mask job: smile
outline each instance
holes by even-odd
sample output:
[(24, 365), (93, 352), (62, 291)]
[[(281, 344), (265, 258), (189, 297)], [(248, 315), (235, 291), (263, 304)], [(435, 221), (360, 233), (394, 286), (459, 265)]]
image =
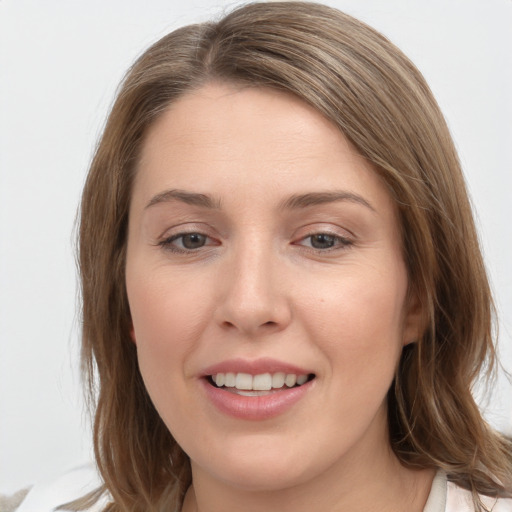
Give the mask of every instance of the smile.
[[(285, 413), (307, 397), (315, 386), (316, 380), (316, 375), (312, 373), (307, 373), (291, 366), (269, 361), (253, 363), (238, 362), (237, 366), (244, 366), (243, 371), (229, 371), (228, 367), (234, 364), (223, 364), (211, 369), (201, 380), (207, 401), (212, 404), (217, 411), (224, 415), (241, 420), (258, 421), (272, 419)], [(262, 371), (262, 364), (267, 364), (267, 371)], [(268, 367), (274, 365), (273, 369)]]
[(278, 372), (274, 373), (265, 373), (254, 375), (247, 373), (220, 373), (210, 376), (210, 382), (218, 388), (223, 388), (234, 393), (244, 396), (260, 396), (265, 395), (269, 392), (301, 386), (314, 377), (313, 375)]

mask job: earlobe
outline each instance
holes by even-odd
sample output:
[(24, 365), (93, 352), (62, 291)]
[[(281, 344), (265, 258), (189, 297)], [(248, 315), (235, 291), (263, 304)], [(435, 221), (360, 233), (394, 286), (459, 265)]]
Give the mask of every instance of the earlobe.
[(133, 343), (136, 344), (136, 339), (133, 324), (132, 324), (130, 328), (130, 337)]
[(403, 346), (415, 343), (421, 338), (425, 330), (426, 322), (423, 306), (417, 294), (410, 293), (407, 303), (406, 315), (404, 319), (403, 338), (402, 342)]

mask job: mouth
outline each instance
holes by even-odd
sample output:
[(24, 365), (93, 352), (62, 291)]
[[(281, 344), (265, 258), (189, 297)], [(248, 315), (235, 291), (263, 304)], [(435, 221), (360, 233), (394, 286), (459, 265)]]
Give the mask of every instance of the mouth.
[(248, 373), (218, 373), (206, 376), (207, 383), (216, 388), (241, 396), (251, 397), (264, 396), (293, 388), (298, 388), (311, 381), (315, 378), (315, 374), (299, 374), (279, 372), (273, 373), (265, 373), (253, 375)]

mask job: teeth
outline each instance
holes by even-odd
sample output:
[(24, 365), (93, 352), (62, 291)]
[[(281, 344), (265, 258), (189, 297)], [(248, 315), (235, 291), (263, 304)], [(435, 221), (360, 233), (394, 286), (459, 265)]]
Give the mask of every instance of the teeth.
[(285, 383), (287, 387), (294, 387), (297, 381), (297, 376), (294, 374), (287, 374), (285, 379)]
[(307, 375), (301, 375), (297, 377), (297, 385), (303, 385), (307, 380)]
[(272, 377), (270, 373), (265, 373), (267, 374), (260, 374), (253, 377), (252, 388), (254, 390), (268, 390), (272, 389)]
[(220, 387), (224, 385), (226, 379), (225, 378), (225, 374), (219, 373), (221, 374), (217, 374), (215, 380), (216, 385)]
[(274, 374), (267, 373), (255, 375), (244, 373), (220, 373), (212, 375), (212, 379), (218, 387), (235, 388), (239, 390), (250, 391), (267, 391), (273, 389), (279, 389), (285, 386), (289, 388), (306, 383), (308, 379), (308, 375), (286, 374), (282, 372), (278, 372)]
[(272, 376), (272, 387), (275, 388), (281, 388), (284, 386), (286, 375), (285, 373), (279, 372), (281, 373), (277, 373)]
[(242, 373), (238, 373), (236, 376), (236, 380), (235, 387), (240, 390), (252, 390), (253, 388), (253, 378), (250, 374)]

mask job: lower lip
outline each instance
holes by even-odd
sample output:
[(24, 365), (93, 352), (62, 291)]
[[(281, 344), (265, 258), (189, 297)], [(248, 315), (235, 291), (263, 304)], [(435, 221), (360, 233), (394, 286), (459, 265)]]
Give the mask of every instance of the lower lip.
[(207, 395), (210, 400), (219, 411), (225, 414), (236, 418), (255, 421), (269, 419), (283, 414), (304, 397), (311, 390), (314, 379), (300, 386), (273, 392), (267, 395), (257, 396), (243, 396), (212, 385), (206, 379), (202, 379), (203, 385)]

